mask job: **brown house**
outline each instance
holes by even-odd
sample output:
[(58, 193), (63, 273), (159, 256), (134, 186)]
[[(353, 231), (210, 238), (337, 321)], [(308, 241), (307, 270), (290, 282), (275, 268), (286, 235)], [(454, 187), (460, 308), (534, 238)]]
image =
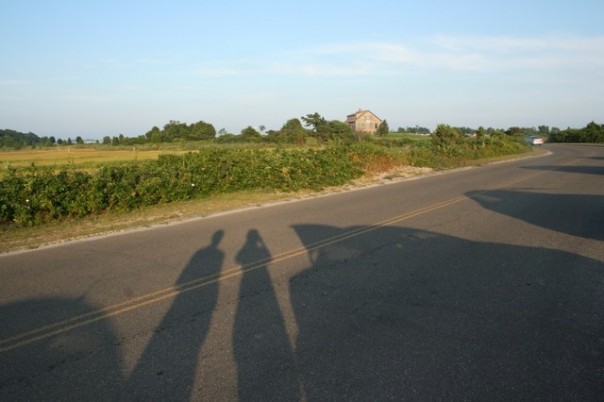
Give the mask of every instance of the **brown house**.
[(379, 126), (382, 122), (382, 120), (370, 111), (360, 109), (354, 113), (347, 116), (346, 122), (351, 128), (355, 132), (362, 132), (374, 134), (377, 130)]

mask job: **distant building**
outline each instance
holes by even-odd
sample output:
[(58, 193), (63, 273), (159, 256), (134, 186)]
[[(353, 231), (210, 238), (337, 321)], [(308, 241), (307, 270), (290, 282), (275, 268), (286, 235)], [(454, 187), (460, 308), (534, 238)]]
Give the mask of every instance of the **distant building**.
[(351, 128), (355, 132), (362, 132), (374, 134), (382, 122), (382, 120), (369, 110), (364, 110), (360, 109), (354, 113), (347, 116), (346, 122)]

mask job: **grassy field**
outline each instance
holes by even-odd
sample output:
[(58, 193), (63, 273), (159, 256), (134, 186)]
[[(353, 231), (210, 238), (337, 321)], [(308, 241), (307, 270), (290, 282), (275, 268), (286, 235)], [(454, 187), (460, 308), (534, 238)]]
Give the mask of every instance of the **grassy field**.
[(87, 169), (99, 167), (101, 165), (139, 160), (155, 159), (162, 154), (181, 154), (189, 151), (179, 150), (142, 150), (130, 149), (126, 150), (104, 149), (72, 147), (56, 147), (57, 148), (11, 151), (6, 151), (0, 152), (0, 164), (2, 167), (11, 166), (19, 167), (32, 165), (32, 163), (38, 166), (72, 166), (81, 169)]

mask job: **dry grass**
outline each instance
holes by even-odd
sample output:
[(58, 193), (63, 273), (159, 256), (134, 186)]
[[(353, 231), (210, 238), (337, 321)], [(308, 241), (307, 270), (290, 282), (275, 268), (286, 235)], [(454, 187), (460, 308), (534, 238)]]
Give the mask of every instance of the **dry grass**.
[(175, 154), (184, 153), (188, 151), (166, 150), (139, 150), (135, 149), (123, 150), (119, 150), (71, 147), (57, 147), (51, 149), (8, 151), (0, 152), (0, 163), (4, 166), (8, 165), (15, 166), (28, 166), (33, 163), (39, 166), (63, 166), (67, 165), (76, 168), (87, 168), (96, 167), (100, 165), (123, 162), (142, 160), (156, 159), (160, 154)]

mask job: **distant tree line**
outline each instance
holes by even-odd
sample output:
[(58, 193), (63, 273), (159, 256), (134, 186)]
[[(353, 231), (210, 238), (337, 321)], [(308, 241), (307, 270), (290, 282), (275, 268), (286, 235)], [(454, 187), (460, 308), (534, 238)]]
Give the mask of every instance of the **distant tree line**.
[(579, 129), (568, 128), (564, 130), (554, 132), (550, 132), (548, 140), (551, 142), (585, 143), (604, 143), (604, 125), (599, 125), (592, 121), (586, 127)]
[(397, 133), (418, 134), (430, 134), (430, 129), (416, 125), (417, 126), (413, 127), (409, 126), (405, 128), (403, 127), (399, 127), (398, 126)]
[(25, 147), (47, 147), (57, 145), (61, 145), (84, 144), (84, 140), (79, 136), (73, 141), (70, 137), (66, 140), (60, 139), (62, 138), (57, 139), (53, 136), (47, 137), (40, 137), (32, 132), (24, 133), (9, 129), (0, 129), (0, 148), (9, 149), (21, 149)]
[(324, 142), (330, 140), (353, 140), (356, 135), (347, 123), (336, 120), (327, 120), (317, 112), (297, 118), (293, 118), (284, 123), (282, 127), (278, 130), (268, 130), (264, 136), (251, 126), (246, 127), (239, 135), (231, 134), (222, 135), (217, 138), (217, 142), (261, 142), (281, 144), (303, 144), (307, 142), (309, 138), (313, 138), (317, 141)]
[[(172, 120), (160, 128), (156, 126), (144, 134), (136, 137), (128, 137), (122, 134), (115, 136), (106, 136), (96, 143), (118, 146), (131, 146), (139, 144), (196, 141), (213, 141), (220, 143), (259, 142), (282, 144), (304, 144), (311, 138), (319, 142), (334, 140), (348, 141), (360, 138), (361, 133), (355, 133), (346, 123), (336, 120), (327, 120), (317, 112), (297, 118), (293, 118), (284, 123), (280, 129), (264, 131), (265, 127), (261, 125), (258, 130), (250, 126), (246, 127), (238, 134), (230, 134), (223, 128), (217, 132), (212, 124), (202, 121), (190, 124)], [(453, 127), (458, 132), (466, 136), (505, 134), (509, 136), (538, 135), (547, 138), (551, 142), (604, 142), (604, 126), (591, 122), (586, 127), (579, 129), (568, 128), (563, 130), (545, 125), (534, 127), (511, 127), (507, 129), (458, 127)], [(69, 138), (65, 140), (52, 137), (40, 137), (31, 132), (24, 133), (9, 129), (0, 129), (0, 149), (20, 149), (26, 147), (46, 147), (60, 145), (85, 144), (84, 140), (79, 136), (73, 140)], [(422, 134), (431, 134), (430, 129), (416, 125), (415, 127), (398, 127), (397, 133)], [(387, 135), (390, 130), (385, 119), (377, 130), (377, 135)]]
[(0, 148), (16, 149), (20, 149), (24, 147), (47, 146), (53, 145), (56, 142), (54, 137), (45, 137), (41, 138), (32, 132), (24, 133), (9, 129), (0, 129)]

